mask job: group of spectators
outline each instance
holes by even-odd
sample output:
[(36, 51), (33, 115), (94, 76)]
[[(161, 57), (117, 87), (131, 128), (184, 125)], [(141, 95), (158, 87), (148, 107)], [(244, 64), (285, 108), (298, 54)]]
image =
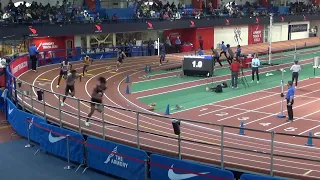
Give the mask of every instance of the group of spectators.
[[(234, 0), (225, 4), (221, 4), (220, 7), (214, 7), (210, 1), (207, 5), (203, 0), (202, 3), (202, 8), (198, 10), (186, 11), (186, 6), (183, 2), (179, 2), (176, 6), (175, 2), (162, 4), (162, 1), (158, 1), (150, 2), (150, 0), (138, 0), (135, 5), (135, 18), (139, 19), (150, 18), (159, 18), (162, 20), (180, 19), (182, 15), (185, 17), (191, 17), (200, 18), (207, 15), (220, 17), (218, 16), (240, 17), (245, 15), (258, 16), (268, 15), (268, 10), (256, 10), (260, 7), (258, 3), (251, 3), (247, 2), (243, 5), (237, 5)], [(29, 3), (24, 2), (19, 4), (15, 3), (10, 0), (8, 4), (4, 6), (0, 3), (0, 21), (17, 23), (24, 22), (49, 22), (54, 23), (54, 22), (89, 21), (94, 21), (98, 22), (100, 21), (109, 20), (107, 12), (102, 18), (98, 12), (95, 17), (90, 16), (87, 11), (82, 8), (64, 0), (61, 2), (57, 1), (56, 5), (44, 4), (35, 2)], [(299, 2), (289, 4), (291, 14), (304, 13), (313, 13), (317, 11), (317, 7), (313, 5), (309, 5)], [(118, 18), (115, 13), (110, 20), (117, 22)], [(246, 13), (243, 12), (245, 8)]]

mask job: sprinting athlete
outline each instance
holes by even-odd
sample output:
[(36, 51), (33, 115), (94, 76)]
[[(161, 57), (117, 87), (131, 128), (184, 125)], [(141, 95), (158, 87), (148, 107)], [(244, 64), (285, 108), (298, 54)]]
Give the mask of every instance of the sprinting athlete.
[(118, 60), (116, 66), (116, 71), (118, 71), (118, 69), (123, 63), (124, 58), (125, 60), (126, 55), (122, 49), (119, 54)]
[[(98, 80), (99, 82), (93, 90), (92, 94), (91, 95), (91, 100), (90, 111), (87, 117), (88, 117), (85, 123), (86, 126), (89, 126), (89, 120), (90, 118), (93, 114), (95, 110), (96, 110), (101, 113), (103, 107), (101, 108), (103, 96), (106, 89), (107, 89), (106, 84), (106, 79), (104, 77), (100, 77)], [(100, 109), (99, 107), (100, 105)]]
[(69, 96), (74, 97), (75, 93), (75, 81), (79, 76), (77, 75), (77, 71), (75, 70), (71, 70), (71, 71), (70, 75), (69, 73), (66, 79), (65, 97), (64, 95), (63, 99), (61, 103), (61, 106), (64, 106), (64, 103), (66, 99), (66, 96), (71, 95)]
[(58, 80), (58, 85), (57, 83), (56, 88), (59, 88), (60, 86), (60, 82), (63, 76), (64, 80), (65, 79), (67, 78), (68, 72), (71, 68), (72, 70), (72, 65), (68, 60), (67, 58), (66, 60), (62, 61), (61, 64), (60, 72)]
[[(161, 66), (163, 61), (165, 61), (165, 57), (166, 53), (165, 49), (165, 45), (162, 45), (160, 49), (160, 62), (159, 66)], [(168, 59), (167, 62), (168, 64)]]
[[(84, 64), (83, 69), (82, 75), (83, 73), (83, 77), (85, 74), (85, 72), (86, 74), (90, 65), (90, 59), (88, 55), (87, 54), (84, 58), (84, 62), (83, 60)], [(91, 60), (91, 65), (93, 61), (94, 60)]]

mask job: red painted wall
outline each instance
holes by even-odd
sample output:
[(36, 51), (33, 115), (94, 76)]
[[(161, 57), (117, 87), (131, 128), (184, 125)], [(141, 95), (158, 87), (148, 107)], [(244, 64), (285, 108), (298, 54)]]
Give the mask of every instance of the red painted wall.
[(193, 8), (202, 9), (202, 0), (192, 0), (192, 6)]
[(197, 49), (200, 47), (199, 42), (198, 36), (201, 35), (204, 42), (204, 49), (209, 49), (213, 46), (214, 40), (214, 29), (212, 28), (191, 28), (187, 29), (183, 29), (169, 30), (165, 30), (164, 33), (165, 40), (168, 35), (173, 44), (178, 36), (179, 36), (181, 41), (182, 41), (182, 44), (187, 41), (193, 44), (195, 49)]
[(203, 42), (204, 40), (203, 46), (204, 50), (210, 49), (213, 46), (214, 42), (214, 28), (212, 27), (208, 27), (210, 28), (197, 28), (196, 31), (196, 36), (197, 40), (196, 41), (195, 47), (197, 50), (200, 46), (198, 39), (199, 34), (201, 37), (202, 35)]
[[(30, 40), (30, 44), (34, 43), (38, 50), (39, 51), (54, 51), (54, 55), (57, 56), (64, 56), (68, 55), (66, 54), (67, 52), (63, 49), (66, 49), (66, 41), (68, 40), (72, 40), (73, 42), (73, 47), (71, 48), (74, 48), (74, 36), (61, 36), (59, 37), (44, 37), (34, 38)], [(49, 58), (51, 57), (50, 53), (46, 53), (46, 57)]]
[(248, 44), (254, 44), (263, 43), (263, 35), (264, 25), (258, 24), (254, 24), (252, 25), (248, 25)]

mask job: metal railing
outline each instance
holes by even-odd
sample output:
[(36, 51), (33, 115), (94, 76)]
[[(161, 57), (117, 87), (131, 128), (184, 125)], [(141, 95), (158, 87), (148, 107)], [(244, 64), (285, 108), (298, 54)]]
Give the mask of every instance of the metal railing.
[[(278, 133), (274, 131), (267, 132), (263, 130), (204, 122), (195, 120), (165, 116), (121, 107), (102, 104), (94, 104), (103, 106), (103, 110), (100, 117), (92, 116), (91, 121), (91, 128), (84, 127), (83, 122), (87, 119), (86, 112), (83, 111), (83, 107), (89, 107), (90, 101), (81, 98), (67, 97), (66, 104), (66, 108), (62, 108), (60, 102), (65, 95), (54, 92), (40, 87), (13, 76), (10, 72), (9, 66), (7, 69), (6, 77), (9, 90), (9, 94), (22, 109), (40, 115), (57, 124), (61, 127), (70, 128), (84, 134), (96, 136), (134, 146), (152, 152), (159, 152), (175, 156), (180, 158), (191, 159), (213, 164), (223, 168), (240, 168), (250, 167), (255, 170), (260, 170), (273, 176), (276, 173), (281, 174), (282, 170), (279, 170), (279, 165), (286, 164), (286, 159), (312, 165), (314, 167), (319, 167), (320, 163), (319, 155), (320, 151), (316, 148), (305, 146), (303, 142), (307, 142), (308, 136), (285, 133)], [(173, 132), (171, 123), (174, 119), (180, 122), (181, 134), (177, 136)], [(282, 143), (280, 139), (285, 137), (299, 144), (290, 144)], [(287, 173), (293, 173), (294, 168), (299, 168), (298, 164), (291, 163), (291, 170), (285, 171)], [(244, 131), (250, 136), (239, 135), (237, 131)], [(252, 165), (253, 161), (253, 157), (258, 158), (259, 163)], [(240, 163), (242, 166), (235, 165)], [(318, 137), (312, 137), (318, 140)], [(319, 99), (311, 101), (314, 102)], [(301, 95), (307, 95), (307, 93)]]

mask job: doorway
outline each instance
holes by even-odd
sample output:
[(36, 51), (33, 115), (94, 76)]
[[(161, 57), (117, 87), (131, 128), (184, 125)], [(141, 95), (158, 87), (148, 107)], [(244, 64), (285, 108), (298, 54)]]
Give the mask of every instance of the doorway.
[(66, 40), (66, 56), (68, 56), (71, 52), (73, 55), (72, 51), (73, 53), (73, 40)]

